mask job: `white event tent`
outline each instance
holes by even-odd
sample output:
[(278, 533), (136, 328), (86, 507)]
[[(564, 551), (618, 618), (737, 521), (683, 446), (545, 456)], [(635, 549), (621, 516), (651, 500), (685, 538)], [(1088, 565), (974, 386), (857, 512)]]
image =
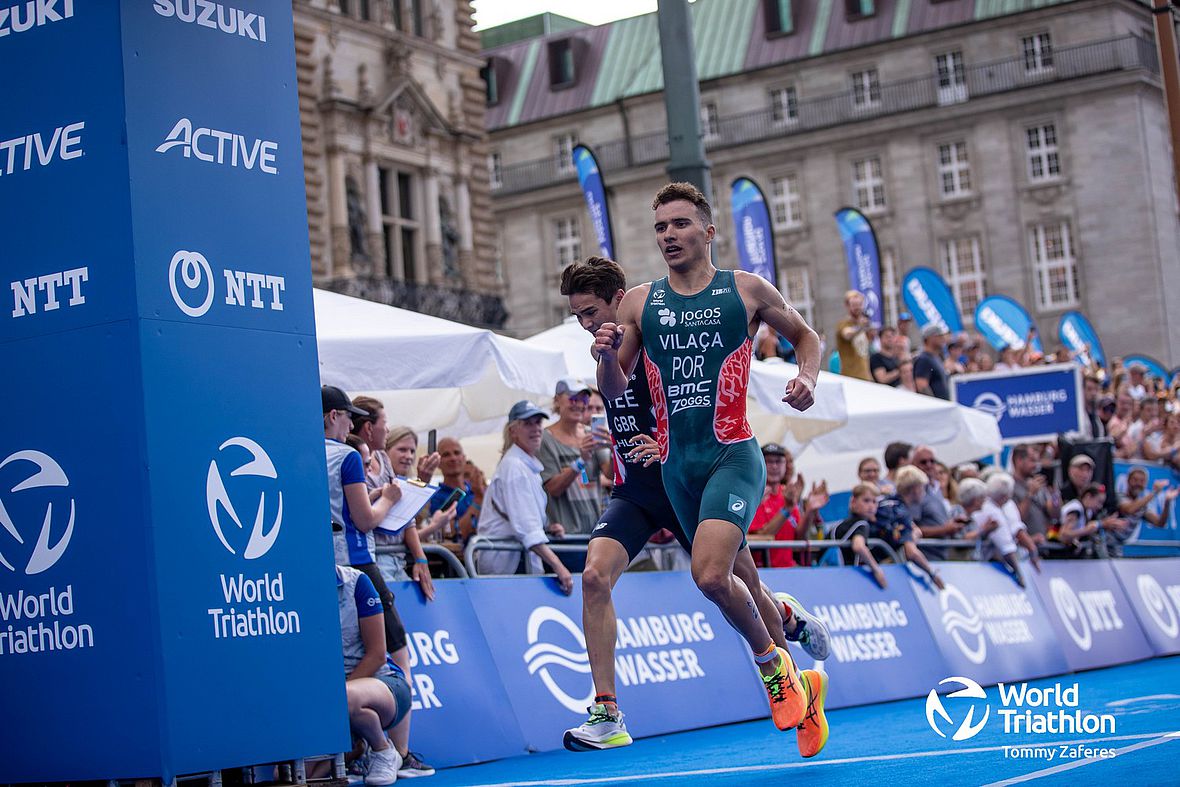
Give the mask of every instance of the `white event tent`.
[(568, 373), (560, 352), (541, 348), (482, 329), (410, 311), (317, 289), (314, 298), (321, 383), (340, 386), (351, 396), (367, 394), (384, 401), (390, 425), (409, 424), (423, 434), (434, 427), (442, 434), (462, 437), (500, 431), (511, 404), (523, 398), (540, 400), (552, 393), (555, 380)]

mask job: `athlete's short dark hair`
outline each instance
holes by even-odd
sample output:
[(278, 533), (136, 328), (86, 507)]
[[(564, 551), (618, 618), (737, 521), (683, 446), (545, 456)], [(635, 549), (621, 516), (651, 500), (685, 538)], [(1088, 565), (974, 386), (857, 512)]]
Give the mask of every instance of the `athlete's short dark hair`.
[(691, 203), (696, 207), (698, 214), (705, 226), (712, 224), (712, 214), (711, 207), (704, 195), (696, 186), (687, 182), (674, 182), (666, 185), (659, 190), (652, 201), (652, 211), (656, 210), (660, 206), (675, 201), (683, 200)]
[(560, 282), (560, 293), (565, 296), (576, 294), (592, 294), (609, 303), (620, 289), (626, 291), (626, 280), (625, 273), (619, 264), (607, 258), (598, 256), (590, 256), (583, 261), (570, 264), (562, 272)]

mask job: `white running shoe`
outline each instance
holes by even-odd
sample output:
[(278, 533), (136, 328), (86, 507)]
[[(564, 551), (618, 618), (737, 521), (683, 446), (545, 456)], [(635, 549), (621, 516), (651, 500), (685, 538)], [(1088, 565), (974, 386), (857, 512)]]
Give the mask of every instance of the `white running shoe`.
[(389, 745), (386, 749), (379, 751), (371, 751), (369, 755), (369, 769), (364, 779), (365, 785), (381, 786), (394, 784), (398, 778), (398, 771), (402, 763), (402, 758), (393, 745)]
[(790, 607), (793, 612), (797, 622), (796, 629), (791, 634), (786, 633), (784, 624), (784, 636), (791, 641), (798, 642), (805, 652), (813, 659), (819, 661), (826, 660), (830, 654), (830, 634), (825, 623), (807, 611), (796, 598), (786, 593), (780, 592), (775, 594), (776, 599)]
[(590, 715), (588, 720), (578, 727), (566, 731), (562, 742), (567, 750), (578, 752), (614, 748), (630, 745), (633, 741), (626, 729), (621, 711), (611, 712), (605, 704), (597, 704), (587, 709)]

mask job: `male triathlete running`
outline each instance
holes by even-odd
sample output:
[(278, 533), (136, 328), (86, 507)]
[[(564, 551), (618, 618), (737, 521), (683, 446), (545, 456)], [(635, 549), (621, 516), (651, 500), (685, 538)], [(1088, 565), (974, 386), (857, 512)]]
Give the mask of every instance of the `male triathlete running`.
[(819, 362), (819, 337), (769, 282), (750, 273), (716, 269), (711, 262), (710, 245), (716, 233), (707, 199), (690, 183), (672, 183), (660, 190), (653, 201), (655, 233), (669, 276), (631, 289), (619, 305), (617, 323), (604, 323), (595, 334), (595, 350), (599, 356), (598, 383), (605, 398), (616, 398), (625, 392), (630, 375), (642, 355), (655, 410), (664, 486), (678, 519), (692, 543), (692, 575), (695, 582), (750, 645), (769, 697), (772, 718), (779, 729), (817, 726), (827, 683), (823, 672), (800, 675), (788, 651), (773, 643), (747, 586), (733, 575), (734, 564), (764, 487), (765, 467), (745, 412), (753, 336), (763, 320), (795, 346), (800, 375), (788, 383), (783, 401), (801, 411), (811, 406)]
[[(658, 466), (652, 466), (660, 451), (651, 435), (654, 430), (651, 395), (645, 373), (632, 374), (622, 396), (607, 401), (616, 479), (612, 501), (592, 536), (583, 578), (583, 618), (596, 694), (589, 722), (566, 732), (565, 745), (573, 751), (630, 744), (614, 694), (614, 667), (615, 617), (610, 591), (622, 572), (656, 530), (667, 526), (688, 551), (692, 551), (668, 501)], [(789, 594), (774, 595), (759, 579), (749, 548), (742, 543), (732, 571), (744, 582), (760, 610), (766, 633), (785, 651), (787, 639), (798, 642), (811, 657), (821, 661), (828, 656), (829, 635), (822, 621), (812, 616)], [(562, 275), (561, 292), (569, 297), (571, 311), (586, 330), (595, 333), (604, 323), (613, 323), (626, 286), (624, 273), (618, 264), (598, 256), (568, 267)], [(798, 749), (807, 758), (822, 750), (827, 734), (822, 705), (825, 691), (816, 675), (817, 691), (810, 718), (798, 727)]]

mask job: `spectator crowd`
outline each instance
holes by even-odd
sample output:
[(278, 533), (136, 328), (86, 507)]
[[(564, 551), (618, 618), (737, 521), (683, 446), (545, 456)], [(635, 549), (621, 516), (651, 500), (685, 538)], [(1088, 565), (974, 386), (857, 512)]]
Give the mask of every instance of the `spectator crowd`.
[[(349, 759), (368, 784), (385, 785), (400, 777), (427, 776), (435, 771), (410, 749), (410, 654), (390, 583), (412, 581), (427, 601), (434, 599), (433, 572), (443, 568), (438, 546), (461, 556), (473, 536), (483, 537), (473, 560), (479, 574), (550, 573), (566, 594), (584, 563), (584, 547), (610, 496), (614, 472), (610, 435), (602, 424), (603, 398), (582, 380), (557, 380), (550, 411), (523, 400), (507, 412), (500, 461), (486, 472), (467, 458), (460, 440), (446, 436), (421, 451), (414, 426), (390, 426), (382, 402), (369, 397), (350, 398), (338, 388), (323, 386), (325, 441), (349, 713), (356, 747)], [(1180, 471), (1180, 410), (1175, 393), (1138, 364), (1116, 364), (1110, 369), (1084, 368), (1084, 417), (1081, 432), (1068, 440), (1016, 445), (1002, 467), (985, 460), (948, 466), (928, 445), (894, 442), (859, 461), (847, 504), (836, 505), (824, 479), (806, 480), (786, 446), (765, 442), (766, 487), (747, 537), (758, 564), (765, 567), (827, 564), (861, 566), (883, 589), (889, 582), (882, 563), (911, 562), (935, 588), (944, 587), (935, 562), (954, 558), (994, 561), (1022, 587), (1043, 558), (1121, 557), (1124, 545), (1167, 525), (1180, 487), (1154, 477), (1146, 462)], [(868, 324), (859, 292), (846, 297), (847, 316), (835, 329), (843, 374), (946, 399), (951, 375), (1078, 360), (1062, 349), (1047, 358), (1025, 346), (990, 352), (978, 335), (949, 335), (930, 325), (920, 332), (920, 346), (911, 347), (909, 316), (878, 330)], [(652, 546), (670, 544), (671, 550), (644, 550), (631, 569), (687, 566), (669, 531), (652, 538)], [(394, 515), (404, 490), (425, 483), (438, 487), (417, 513)], [(779, 336), (763, 335), (756, 344), (758, 355), (789, 358), (790, 348)], [(1112, 467), (1115, 459), (1134, 463), (1116, 492)]]

